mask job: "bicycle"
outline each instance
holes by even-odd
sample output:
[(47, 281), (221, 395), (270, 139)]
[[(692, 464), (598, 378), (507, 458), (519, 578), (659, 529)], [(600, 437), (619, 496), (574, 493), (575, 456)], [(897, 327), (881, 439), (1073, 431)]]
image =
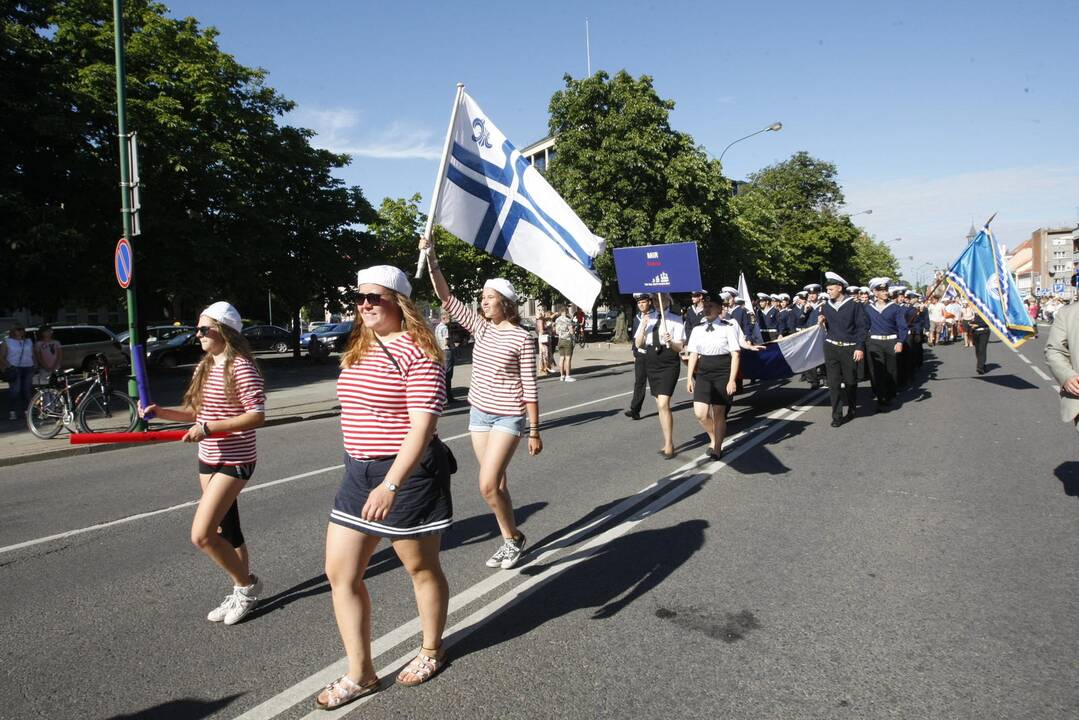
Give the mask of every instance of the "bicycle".
[(49, 439), (57, 435), (62, 428), (67, 427), (69, 431), (96, 432), (120, 432), (133, 431), (139, 422), (135, 401), (125, 394), (112, 389), (109, 377), (107, 360), (103, 354), (97, 354), (95, 366), (88, 371), (92, 377), (72, 382), (71, 375), (77, 371), (72, 369), (62, 372), (54, 372), (50, 377), (48, 385), (37, 390), (31, 398), (26, 414), (28, 429), (38, 438)]

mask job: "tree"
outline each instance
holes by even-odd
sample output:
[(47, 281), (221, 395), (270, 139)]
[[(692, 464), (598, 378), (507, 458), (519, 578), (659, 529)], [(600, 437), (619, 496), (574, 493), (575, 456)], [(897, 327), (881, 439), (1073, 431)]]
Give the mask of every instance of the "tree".
[[(675, 102), (658, 97), (649, 76), (634, 78), (623, 70), (612, 77), (602, 71), (581, 80), (565, 75), (565, 88), (555, 93), (550, 104), (549, 132), (557, 136), (557, 151), (548, 172), (549, 181), (594, 233), (605, 238), (609, 249), (676, 242), (697, 242), (703, 275), (713, 277), (733, 271), (727, 262), (737, 237), (729, 211), (730, 184), (722, 177), (719, 164), (694, 145), (691, 136), (672, 129), (668, 119)], [(604, 283), (602, 296), (612, 300), (619, 296), (611, 252), (597, 258), (596, 269)]]

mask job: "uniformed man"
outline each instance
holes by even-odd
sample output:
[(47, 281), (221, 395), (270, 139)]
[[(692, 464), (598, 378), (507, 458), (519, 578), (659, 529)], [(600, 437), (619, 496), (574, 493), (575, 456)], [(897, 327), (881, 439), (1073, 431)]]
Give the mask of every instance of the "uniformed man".
[[(805, 302), (802, 309), (802, 315), (798, 323), (798, 329), (805, 329), (817, 324), (820, 310), (819, 294), (822, 287), (818, 284), (812, 283), (805, 286), (802, 292), (805, 294)], [(811, 390), (817, 389), (825, 378), (825, 369), (823, 365), (804, 372), (800, 378), (808, 383)]]
[[(630, 406), (624, 413), (624, 415), (638, 421), (645, 397), (645, 387), (647, 380), (645, 361), (647, 351), (631, 343), (634, 359), (634, 386)], [(652, 299), (650, 293), (635, 293), (633, 297), (636, 302), (638, 313), (634, 316), (630, 333), (631, 338), (636, 336), (638, 327), (642, 321), (647, 322), (658, 314), (652, 309)]]
[(759, 323), (764, 341), (774, 341), (778, 336), (777, 320), (778, 308), (772, 303), (778, 299), (778, 297), (767, 293), (758, 293), (759, 308), (758, 313)]
[(779, 310), (777, 312), (777, 329), (780, 336), (786, 336), (792, 334), (796, 327), (792, 322), (794, 311), (791, 307), (791, 298), (789, 294), (785, 293), (780, 293), (778, 297), (780, 304)]
[(987, 373), (986, 363), (987, 347), (989, 339), (990, 329), (980, 314), (976, 312), (973, 319), (968, 321), (968, 327), (972, 337), (976, 358), (976, 370), (979, 375)]
[[(825, 368), (832, 408), (832, 427), (838, 427), (855, 416), (857, 389), (857, 371), (856, 364), (864, 358), (868, 323), (864, 310), (845, 293), (846, 281), (836, 273), (825, 272), (828, 300), (821, 305), (818, 323), (825, 327), (826, 333), (824, 350), (825, 358)], [(846, 414), (842, 413), (844, 401), (846, 406)]]
[(898, 285), (889, 287), (893, 300), (900, 308), (908, 332), (907, 337), (903, 342), (903, 352), (897, 356), (898, 384), (901, 389), (908, 384), (912, 373), (912, 356), (910, 326), (913, 319), (913, 311), (907, 300), (907, 286)]
[(704, 316), (704, 304), (708, 297), (708, 293), (705, 289), (702, 289), (691, 292), (691, 305), (686, 310), (684, 318), (686, 325), (686, 331), (687, 341), (695, 327), (699, 325)]
[(876, 400), (876, 411), (885, 411), (895, 399), (898, 388), (898, 376), (897, 355), (901, 353), (908, 333), (905, 315), (900, 307), (891, 300), (889, 289), (889, 277), (878, 277), (869, 281), (869, 287), (875, 295), (875, 301), (866, 306), (870, 327), (866, 345), (868, 354), (870, 378)]

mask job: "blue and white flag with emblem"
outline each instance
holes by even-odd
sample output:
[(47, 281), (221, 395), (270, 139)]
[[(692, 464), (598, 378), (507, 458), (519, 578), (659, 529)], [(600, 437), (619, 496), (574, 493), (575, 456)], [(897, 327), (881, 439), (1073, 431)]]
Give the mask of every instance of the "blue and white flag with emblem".
[(1034, 327), (1019, 292), (1015, 281), (1007, 267), (1001, 247), (995, 243), (988, 223), (947, 271), (946, 278), (949, 285), (968, 301), (993, 332), (1012, 348), (1020, 346), (1034, 335)]
[(546, 180), (515, 148), (469, 95), (461, 90), (448, 138), (444, 173), (439, 179), (432, 219), (457, 237), (483, 251), (506, 260), (535, 274), (578, 306), (587, 310), (593, 307), (601, 289), (601, 281), (592, 268), (594, 259), (604, 251), (605, 240), (594, 235)]

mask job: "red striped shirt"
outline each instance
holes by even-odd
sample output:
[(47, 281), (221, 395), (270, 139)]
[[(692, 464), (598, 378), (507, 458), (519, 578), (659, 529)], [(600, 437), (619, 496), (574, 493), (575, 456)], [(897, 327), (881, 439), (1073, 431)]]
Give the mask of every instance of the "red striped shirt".
[[(233, 362), (231, 371), (237, 399), (233, 401), (226, 396), (223, 369), (224, 365), (216, 365), (212, 368), (203, 388), (202, 402), (196, 417), (198, 423), (232, 418), (253, 411), (264, 412), (266, 399), (263, 379), (252, 362), (242, 357), (236, 357)], [(255, 462), (257, 458), (255, 429), (251, 429), (230, 434), (223, 438), (205, 439), (199, 443), (199, 459), (210, 464), (239, 465)]]
[(400, 366), (400, 372), (376, 343), (360, 361), (342, 370), (337, 385), (337, 393), (341, 408), (341, 424), (346, 452), (353, 458), (364, 460), (396, 455), (410, 427), (409, 411), (420, 411), (440, 415), (446, 399), (443, 367), (438, 362), (424, 354), (407, 332), (384, 344)]
[(530, 334), (519, 326), (500, 328), (482, 318), (452, 295), (445, 306), (450, 315), (474, 336), (472, 372), (468, 399), (470, 404), (489, 414), (504, 416), (517, 416), (525, 413), (525, 403), (537, 403), (535, 346)]

